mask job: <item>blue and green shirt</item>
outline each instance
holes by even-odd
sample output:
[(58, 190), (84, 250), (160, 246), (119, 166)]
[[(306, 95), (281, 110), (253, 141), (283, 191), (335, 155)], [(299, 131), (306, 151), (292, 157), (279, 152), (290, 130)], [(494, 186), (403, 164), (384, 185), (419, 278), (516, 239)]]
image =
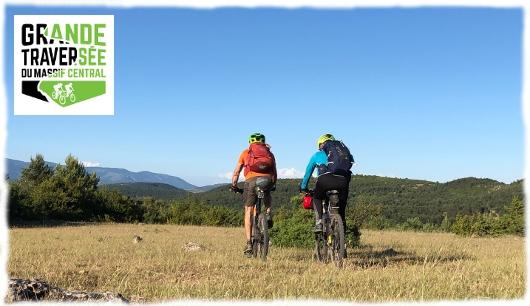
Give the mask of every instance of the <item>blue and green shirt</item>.
[(319, 150), (319, 151), (314, 154), (313, 155), (309, 161), (308, 165), (307, 165), (304, 177), (301, 184), (301, 189), (307, 189), (308, 184), (310, 178), (313, 173), (315, 168), (317, 168), (318, 174), (319, 175), (323, 175), (326, 168), (328, 160), (327, 161), (327, 156), (324, 151)]

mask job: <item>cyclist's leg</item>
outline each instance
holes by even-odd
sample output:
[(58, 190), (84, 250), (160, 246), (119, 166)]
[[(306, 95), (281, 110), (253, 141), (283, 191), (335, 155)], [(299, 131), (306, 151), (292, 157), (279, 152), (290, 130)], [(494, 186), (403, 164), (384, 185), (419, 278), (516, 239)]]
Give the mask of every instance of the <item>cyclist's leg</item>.
[(346, 222), (345, 213), (347, 205), (347, 201), (349, 189), (346, 185), (343, 189), (339, 189), (339, 209), (338, 211), (340, 216), (342, 220), (345, 233), (346, 235)]
[(323, 211), (323, 207), (322, 202), (325, 198), (326, 189), (325, 179), (325, 175), (321, 175), (323, 176), (318, 177), (313, 192), (313, 204), (316, 215), (317, 220), (321, 219), (322, 217)]
[(271, 209), (272, 200), (270, 188), (272, 188), (272, 180), (270, 183), (265, 189), (263, 202), (266, 213), (270, 213)]
[(318, 217), (322, 218), (322, 213), (323, 209), (322, 206), (322, 202), (326, 197), (326, 192), (333, 189), (337, 189), (337, 184), (336, 180), (332, 174), (324, 174), (319, 176), (316, 182), (314, 191), (313, 196), (313, 202), (315, 206), (315, 209), (318, 213)]
[(244, 219), (245, 234), (246, 240), (249, 241), (251, 240), (251, 223), (252, 225), (251, 219), (254, 215), (254, 212), (255, 206), (246, 206), (245, 204), (245, 221)]
[(324, 199), (327, 191), (332, 190), (337, 190), (339, 193), (339, 215), (340, 215), (344, 226), (345, 224), (345, 210), (346, 206), (348, 182), (346, 178), (342, 176), (331, 174), (324, 174), (319, 177), (317, 181), (317, 185), (315, 189), (316, 191), (318, 188), (318, 197)]
[[(345, 240), (347, 240), (346, 238), (347, 232), (347, 228), (345, 214), (346, 209), (349, 190), (349, 179), (350, 178), (346, 177), (342, 180), (337, 180), (342, 182), (340, 183), (341, 187), (339, 189), (338, 187), (339, 195), (339, 209), (338, 211), (342, 221)], [(344, 253), (342, 257), (347, 258), (346, 248), (344, 248)]]
[(313, 200), (313, 204), (315, 212), (315, 216), (317, 219), (321, 219), (322, 218), (323, 210), (322, 200), (317, 198), (314, 195)]
[(264, 200), (264, 206), (267, 213), (270, 213), (271, 209), (272, 199), (270, 191), (266, 192), (265, 191)]
[(319, 232), (322, 231), (323, 204), (323, 201), (326, 197), (326, 191), (330, 189), (328, 189), (328, 176), (329, 175), (325, 174), (318, 177), (313, 192), (313, 205), (315, 212), (315, 232)]
[(255, 191), (255, 185), (256, 181), (255, 178), (250, 178), (249, 180), (245, 181), (243, 198), (244, 198), (245, 213), (244, 220), (245, 236), (248, 244), (251, 239), (251, 223), (252, 225), (251, 219), (254, 215), (255, 211), (255, 204), (257, 199), (257, 195)]
[(266, 191), (264, 197), (263, 202), (265, 210), (265, 214), (267, 222), (269, 228), (270, 230), (273, 226), (272, 215), (272, 209), (271, 211), (272, 205), (272, 200), (271, 193), (270, 191)]
[(346, 223), (345, 212), (347, 204), (347, 200), (349, 191), (349, 178), (347, 177), (337, 177), (337, 182), (338, 186), (337, 190), (339, 191), (339, 213), (343, 222), (344, 228), (345, 232), (346, 230)]

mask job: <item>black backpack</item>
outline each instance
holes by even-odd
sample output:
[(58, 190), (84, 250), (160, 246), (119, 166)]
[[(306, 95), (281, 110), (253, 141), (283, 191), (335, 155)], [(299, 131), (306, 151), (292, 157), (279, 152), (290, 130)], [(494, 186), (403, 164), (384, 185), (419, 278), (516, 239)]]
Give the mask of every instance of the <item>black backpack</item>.
[(328, 159), (327, 168), (327, 172), (335, 174), (349, 174), (352, 166), (354, 162), (354, 160), (349, 150), (342, 141), (333, 140), (331, 141), (326, 141), (322, 149), (326, 154)]

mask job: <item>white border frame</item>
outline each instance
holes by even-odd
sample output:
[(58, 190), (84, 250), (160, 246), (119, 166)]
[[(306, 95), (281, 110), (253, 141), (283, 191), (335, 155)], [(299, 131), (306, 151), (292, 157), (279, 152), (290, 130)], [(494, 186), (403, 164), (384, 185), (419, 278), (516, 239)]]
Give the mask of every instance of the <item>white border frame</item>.
[[(102, 6), (119, 8), (168, 6), (210, 9), (229, 6), (234, 7), (256, 8), (261, 7), (330, 9), (371, 7), (372, 8), (390, 7), (401, 8), (426, 7), (482, 7), (505, 8), (523, 8), (523, 70), (522, 81), (523, 87), (521, 95), (522, 99), (522, 112), (525, 129), (525, 152), (524, 177), (529, 178), (530, 172), (528, 146), (530, 142), (530, 133), (528, 133), (530, 116), (530, 81), (529, 77), (530, 65), (528, 58), (530, 47), (530, 16), (528, 12), (530, 1), (514, 0), (422, 0), (330, 0), (326, 1), (318, 0), (198, 0), (111, 0), (107, 1), (99, 0), (58, 0), (36, 1), (22, 0), (18, 1), (8, 0), (4, 4), (17, 5), (56, 6)], [(7, 136), (7, 111), (1, 111), (0, 116), (0, 175), (0, 264), (2, 268), (2, 276), (0, 276), (0, 301), (4, 301), (7, 291), (7, 271), (8, 241), (7, 218), (7, 186), (4, 180), (5, 166), (5, 152)], [(503, 301), (499, 300), (493, 301), (430, 302), (421, 304), (438, 305), (452, 304), (481, 305), (496, 305), (500, 302), (513, 305), (523, 305), (528, 299), (528, 276), (530, 271), (527, 257), (526, 260), (526, 287), (524, 300)], [(309, 300), (299, 301), (279, 301), (250, 303), (255, 305), (262, 305), (295, 304), (299, 305), (346, 304), (328, 301)], [(6, 85), (4, 77), (4, 53), (5, 45), (0, 50), (0, 57), (3, 62), (0, 66), (1, 74), (0, 90), (3, 94), (0, 98), (0, 108), (7, 110), (7, 101)], [(211, 302), (195, 300), (176, 300), (169, 303), (176, 305), (196, 305), (211, 304)], [(2, 7), (0, 14), (0, 41), (4, 43), (5, 7)], [(242, 301), (222, 301), (214, 303), (220, 305), (246, 305), (250, 302)], [(524, 228), (528, 229), (529, 221), (529, 210), (525, 202), (526, 223)], [(381, 303), (385, 305), (408, 305), (412, 302), (398, 302), (396, 303)], [(524, 190), (527, 196), (530, 189), (528, 182), (525, 179)], [(526, 241), (526, 254), (529, 254), (530, 247)], [(115, 57), (120, 55), (115, 53)]]

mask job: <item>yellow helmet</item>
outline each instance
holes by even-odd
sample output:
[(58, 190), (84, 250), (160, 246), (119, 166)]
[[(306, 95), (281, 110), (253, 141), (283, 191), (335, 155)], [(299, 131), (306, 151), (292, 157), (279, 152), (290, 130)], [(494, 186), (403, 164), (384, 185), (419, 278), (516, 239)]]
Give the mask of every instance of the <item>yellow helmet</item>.
[(256, 143), (265, 143), (265, 136), (263, 134), (259, 133), (255, 133), (251, 135), (250, 135), (249, 139), (249, 143), (251, 144)]
[(334, 136), (331, 134), (325, 134), (321, 136), (320, 136), (317, 143), (317, 148), (320, 148), (320, 145), (329, 140), (335, 140)]

